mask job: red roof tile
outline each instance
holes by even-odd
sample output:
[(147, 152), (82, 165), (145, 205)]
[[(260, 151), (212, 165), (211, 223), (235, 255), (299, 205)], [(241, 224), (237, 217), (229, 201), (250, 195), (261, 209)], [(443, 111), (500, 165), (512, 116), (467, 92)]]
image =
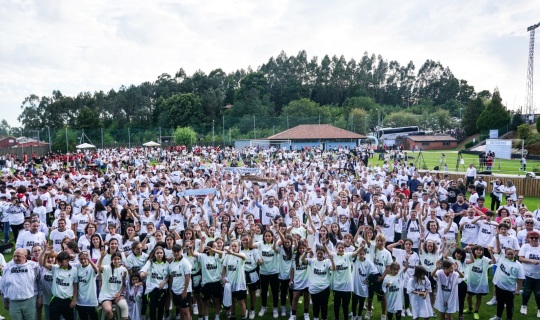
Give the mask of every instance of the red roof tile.
[(266, 139), (273, 140), (295, 140), (324, 139), (361, 139), (366, 138), (365, 136), (339, 128), (330, 125), (324, 124), (320, 125), (317, 124), (313, 125), (300, 125), (289, 129), (277, 134), (271, 136)]
[(423, 136), (417, 135), (413, 135), (411, 136), (407, 136), (406, 139), (410, 139), (411, 141), (420, 142), (445, 141), (457, 141), (456, 139), (448, 135), (429, 135)]

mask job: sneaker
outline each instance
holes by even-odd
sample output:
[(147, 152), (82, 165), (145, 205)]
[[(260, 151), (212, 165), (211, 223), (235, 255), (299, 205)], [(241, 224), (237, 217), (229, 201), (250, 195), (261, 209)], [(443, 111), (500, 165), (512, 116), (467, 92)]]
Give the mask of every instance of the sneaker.
[(493, 306), (491, 305), (496, 305), (497, 303), (496, 297), (494, 297), (486, 303), (488, 305)]
[(175, 320), (180, 320), (181, 318), (179, 314), (175, 316)]
[(278, 308), (273, 308), (273, 318), (276, 319), (280, 316), (279, 315)]
[(263, 317), (266, 312), (267, 308), (265, 307), (261, 307), (261, 309), (258, 314), (259, 317)]
[(256, 291), (256, 297), (260, 297), (261, 291), (262, 290), (258, 289)]
[(413, 315), (410, 309), (406, 309), (405, 311), (407, 316), (413, 317), (411, 316)]
[(405, 310), (402, 310), (401, 313), (401, 317), (404, 318), (406, 317), (406, 313)]
[(381, 320), (386, 320), (386, 315), (381, 315)]
[(198, 305), (197, 304), (193, 304), (193, 314), (195, 315), (199, 315)]
[(304, 320), (310, 320), (310, 318), (309, 313), (304, 313)]
[(372, 311), (367, 311), (365, 315), (364, 319), (369, 320), (370, 320), (372, 315)]
[(296, 316), (295, 315), (291, 315), (289, 318), (289, 320), (296, 320)]
[(537, 318), (540, 318), (540, 310), (538, 310), (537, 313)]
[(473, 312), (472, 309), (468, 308), (466, 308), (463, 310), (463, 314), (469, 314)]
[(252, 310), (250, 311), (249, 312), (249, 319), (251, 320), (255, 319), (255, 312), (256, 311)]
[(473, 317), (475, 320), (479, 320), (480, 318), (478, 313), (476, 311), (473, 316)]
[(520, 313), (524, 315), (528, 314), (527, 313), (527, 307), (526, 305), (522, 305), (520, 309)]
[(281, 306), (281, 316), (285, 317), (286, 315), (286, 308), (285, 306)]
[(502, 319), (496, 316), (493, 317), (488, 320), (502, 320)]

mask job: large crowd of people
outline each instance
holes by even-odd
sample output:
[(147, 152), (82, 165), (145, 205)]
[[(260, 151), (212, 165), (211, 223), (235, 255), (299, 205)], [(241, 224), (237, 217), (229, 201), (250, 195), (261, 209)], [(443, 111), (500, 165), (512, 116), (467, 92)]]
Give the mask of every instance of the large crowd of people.
[[(97, 319), (100, 312), (105, 319), (169, 319), (250, 318), (327, 319), (331, 312), (334, 319), (371, 319), (375, 308), (382, 319), (421, 318), (462, 319), (468, 314), (479, 320), (483, 296), (490, 295), (487, 305), (497, 305), (493, 319), (512, 318), (517, 294), (521, 313), (527, 315), (530, 297), (534, 294), (537, 315), (540, 319), (540, 209), (527, 207), (512, 182), (497, 180), (489, 187), (471, 164), (463, 179), (451, 180), (448, 175), (432, 172), (421, 173), (398, 155), (372, 165), (370, 148), (330, 150), (284, 150), (272, 148), (217, 149), (201, 147), (192, 151), (182, 148), (103, 149), (64, 156), (51, 155), (40, 159), (39, 166), (30, 160), (18, 161), (10, 157), (1, 159), (0, 198), (5, 249), (14, 243), (13, 260), (6, 262), (0, 254), (0, 290), (11, 319)], [(491, 197), (491, 210), (484, 205), (487, 194)]]

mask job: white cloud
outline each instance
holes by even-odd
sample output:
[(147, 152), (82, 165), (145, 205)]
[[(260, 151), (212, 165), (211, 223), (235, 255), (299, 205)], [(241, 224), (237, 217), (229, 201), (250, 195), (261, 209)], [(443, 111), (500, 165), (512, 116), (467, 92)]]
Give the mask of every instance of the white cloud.
[(12, 0), (3, 2), (0, 21), (0, 111), (10, 123), (15, 123), (21, 102), (29, 94), (50, 95), (53, 90), (59, 90), (66, 95), (75, 95), (80, 92), (116, 89), (121, 86), (155, 80), (162, 73), (174, 74), (180, 67), (191, 73), (198, 69), (208, 72), (215, 68), (221, 68), (227, 72), (250, 66), (255, 68), (283, 50), (291, 56), (305, 49), (309, 56), (340, 55), (359, 60), (365, 51), (405, 64), (412, 60), (418, 69), (426, 59), (438, 60), (451, 69), (458, 78), (465, 79), (478, 90), (499, 88), (508, 107), (520, 106), (524, 102), (528, 47), (527, 26), (538, 22), (540, 8), (531, 1), (468, 1), (436, 2), (424, 0), (405, 2), (389, 1), (317, 1), (300, 0), (254, 1), (241, 0), (175, 1), (94, 1)]

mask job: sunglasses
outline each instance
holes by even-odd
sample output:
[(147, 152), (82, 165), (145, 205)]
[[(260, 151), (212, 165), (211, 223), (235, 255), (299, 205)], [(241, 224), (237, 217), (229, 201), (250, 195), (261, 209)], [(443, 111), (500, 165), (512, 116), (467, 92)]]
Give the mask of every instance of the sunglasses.
[(527, 224), (534, 224), (534, 222), (524, 222)]
[(529, 237), (530, 240), (538, 240), (538, 237)]

